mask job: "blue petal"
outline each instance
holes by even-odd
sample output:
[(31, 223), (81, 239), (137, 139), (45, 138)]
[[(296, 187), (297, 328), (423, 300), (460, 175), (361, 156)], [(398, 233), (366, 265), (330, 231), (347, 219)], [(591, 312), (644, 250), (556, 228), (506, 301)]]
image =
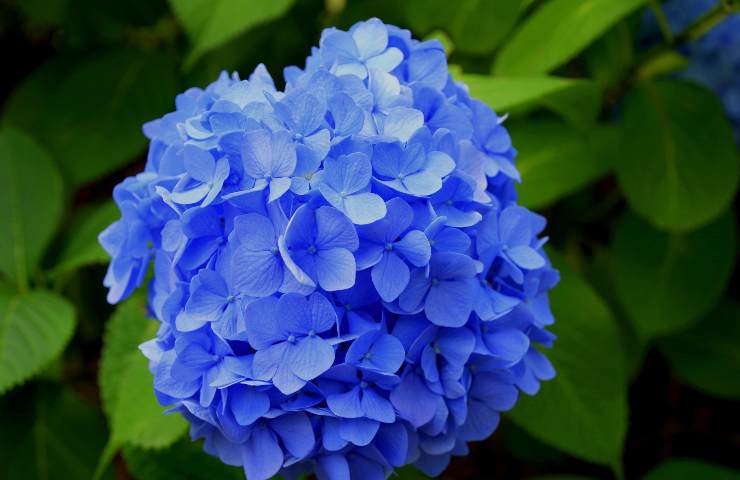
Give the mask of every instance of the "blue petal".
[(246, 475), (250, 480), (268, 480), (278, 472), (282, 466), (284, 460), (283, 453), (273, 433), (264, 426), (258, 426), (252, 432), (248, 440), (244, 443), (242, 453), (243, 468)]
[(319, 458), (316, 473), (319, 480), (345, 480), (350, 478), (350, 474), (348, 462), (344, 456), (339, 454), (332, 454), (330, 455), (324, 455)]
[(377, 18), (373, 18), (364, 22), (358, 23), (353, 29), (351, 34), (361, 59), (366, 59), (381, 53), (386, 49), (388, 42), (388, 31), (385, 25)]
[(337, 248), (343, 248), (352, 251), (357, 250), (359, 243), (357, 233), (353, 225), (344, 214), (332, 207), (320, 207), (316, 212), (316, 245), (322, 249)]
[(369, 444), (375, 436), (379, 427), (379, 422), (364, 418), (357, 418), (353, 419), (342, 419), (340, 422), (340, 434), (342, 438), (357, 446), (364, 446)]
[(275, 230), (272, 223), (266, 216), (254, 213), (247, 213), (249, 214), (237, 216), (234, 220), (234, 230), (236, 238), (247, 250), (255, 251), (270, 250), (276, 247), (276, 239)]
[(438, 285), (431, 287), (427, 296), (425, 304), (425, 312), (428, 319), (436, 325), (451, 327), (459, 327), (467, 323), (473, 306), (474, 286), (470, 281), (444, 281)]
[(324, 162), (324, 175), (322, 179), (328, 185), (341, 194), (348, 195), (359, 191), (366, 187), (370, 181), (372, 173), (372, 169), (369, 158), (361, 153), (357, 152), (349, 155), (343, 155), (337, 159), (331, 158), (327, 158)]
[(186, 145), (183, 150), (183, 155), (185, 167), (189, 175), (196, 180), (205, 183), (210, 182), (214, 174), (216, 163), (212, 155), (208, 152), (192, 145)]
[(399, 467), (407, 463), (407, 457), (410, 446), (410, 441), (408, 432), (402, 422), (396, 422), (391, 424), (381, 425), (381, 426), (374, 440), (373, 445), (381, 452), (383, 456), (392, 466)]
[(424, 269), (416, 269), (411, 274), (408, 286), (399, 297), (399, 306), (404, 310), (408, 312), (414, 312), (423, 307), (426, 296), (432, 281), (426, 275)]
[(235, 385), (229, 389), (229, 404), (236, 420), (239, 424), (244, 426), (251, 425), (269, 410), (270, 406), (269, 396), (266, 393), (257, 391), (254, 387), (239, 385)]
[(264, 350), (273, 344), (284, 340), (286, 337), (285, 333), (280, 327), (275, 316), (277, 309), (278, 300), (274, 297), (266, 297), (255, 301), (246, 306), (246, 335), (250, 345), (256, 350)]
[(519, 361), (528, 351), (530, 344), (529, 337), (519, 330), (512, 328), (498, 329), (492, 331), (484, 336), (484, 342), (494, 356), (513, 363)]
[(278, 254), (268, 251), (249, 251), (245, 245), (236, 250), (232, 260), (234, 264), (233, 275), (234, 288), (239, 292), (252, 297), (266, 297), (276, 292), (283, 282), (283, 268), (281, 259)]
[(292, 182), (291, 178), (285, 177), (279, 178), (272, 178), (269, 182), (269, 189), (268, 204), (280, 198), (290, 189)]
[(401, 294), (408, 284), (410, 276), (409, 268), (397, 254), (391, 251), (384, 254), (379, 263), (372, 267), (371, 276), (374, 285), (378, 293), (383, 300), (387, 302), (392, 302)]
[(405, 258), (413, 265), (419, 267), (425, 266), (429, 263), (431, 256), (431, 247), (429, 241), (424, 233), (418, 230), (412, 230), (402, 239), (394, 244), (394, 250), (401, 254)]
[(390, 423), (394, 421), (396, 416), (392, 405), (388, 400), (377, 393), (375, 389), (371, 388), (364, 389), (361, 401), (361, 408), (366, 417), (384, 423)]
[(330, 368), (334, 361), (335, 356), (333, 348), (327, 341), (320, 337), (314, 336), (307, 336), (300, 340), (294, 347), (290, 349), (290, 355), (288, 360), (293, 373), (300, 378), (307, 381), (315, 378)]
[(309, 454), (313, 449), (316, 441), (311, 423), (305, 413), (287, 413), (269, 421), (269, 425), (272, 430), (277, 433), (285, 447), (292, 456), (296, 458), (302, 458)]
[(537, 269), (545, 266), (545, 260), (537, 251), (530, 247), (525, 245), (521, 245), (512, 247), (505, 250), (505, 254), (518, 266), (525, 269)]
[(359, 386), (355, 386), (350, 390), (346, 392), (337, 394), (327, 395), (326, 400), (328, 407), (337, 416), (345, 418), (358, 418), (363, 416), (363, 410), (361, 402), (361, 390)]
[(355, 282), (356, 268), (355, 259), (351, 252), (343, 248), (332, 248), (325, 250), (320, 250), (315, 256), (315, 260), (317, 279), (319, 284), (324, 290), (329, 291), (345, 290), (352, 287)]
[(341, 209), (350, 219), (354, 223), (358, 225), (365, 225), (376, 221), (384, 217), (386, 213), (386, 205), (382, 198), (376, 194), (367, 192), (369, 193), (363, 193), (351, 195), (345, 198)]
[(383, 124), (383, 135), (395, 138), (403, 142), (407, 142), (416, 131), (424, 125), (424, 115), (419, 111), (411, 108), (403, 107), (396, 107), (390, 111)]
[(436, 406), (438, 397), (431, 392), (420, 377), (414, 373), (410, 373), (405, 375), (401, 383), (391, 392), (390, 399), (396, 409), (401, 417), (407, 420), (415, 427), (419, 427), (427, 423), (434, 417), (436, 410)]

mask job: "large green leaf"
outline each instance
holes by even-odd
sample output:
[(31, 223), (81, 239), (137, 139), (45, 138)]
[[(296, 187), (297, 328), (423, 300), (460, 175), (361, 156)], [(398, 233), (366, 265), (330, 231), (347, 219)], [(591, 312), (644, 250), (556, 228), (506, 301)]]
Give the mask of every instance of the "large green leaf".
[(675, 375), (688, 384), (711, 395), (732, 399), (740, 399), (740, 382), (732, 380), (740, 377), (740, 304), (728, 301), (714, 310), (688, 331), (662, 339), (659, 344), (661, 351), (667, 359)]
[(288, 10), (295, 0), (252, 0), (248, 2), (244, 0), (170, 0), (171, 6), (191, 41), (192, 47), (186, 63), (191, 64), (205, 53), (218, 47), (254, 27), (279, 17)]
[(450, 36), (456, 50), (474, 54), (484, 54), (494, 50), (505, 37), (514, 25), (522, 10), (520, 0), (493, 1), (487, 0), (464, 0), (453, 2), (446, 0), (406, 0), (400, 4), (405, 10), (408, 23), (413, 30), (418, 33), (427, 33), (436, 28), (446, 31)]
[(23, 133), (10, 129), (4, 129), (0, 134), (0, 202), (4, 210), (3, 219), (0, 223), (0, 272), (11, 279), (15, 279), (21, 288), (25, 288), (29, 277), (37, 265), (60, 220), (63, 208), (63, 186), (61, 177), (46, 151)]
[(642, 480), (738, 480), (740, 477), (740, 471), (713, 464), (697, 459), (681, 458), (683, 459), (670, 459), (664, 462), (644, 476)]
[(577, 54), (621, 19), (644, 4), (647, 0), (552, 0), (546, 3), (527, 19), (504, 46), (496, 59), (495, 68), (496, 73), (507, 75), (520, 75), (545, 73), (561, 65)]
[(516, 407), (509, 414), (510, 418), (530, 434), (546, 443), (587, 461), (607, 465), (615, 465), (620, 459), (627, 426), (627, 387), (624, 368), (623, 351), (620, 344), (618, 327), (608, 308), (586, 282), (558, 262), (562, 277), (561, 282), (551, 291), (550, 300), (556, 323), (551, 329), (557, 336), (554, 347), (546, 352), (557, 372), (556, 378), (543, 384), (540, 392), (533, 397), (523, 395)]
[(28, 379), (61, 353), (70, 339), (75, 327), (75, 315), (73, 306), (64, 298), (50, 292), (36, 290), (21, 294), (0, 293), (0, 393)]
[(128, 444), (149, 448), (161, 448), (170, 445), (178, 439), (186, 430), (187, 424), (183, 418), (176, 414), (165, 414), (163, 407), (158, 404), (153, 388), (153, 378), (148, 369), (148, 361), (138, 349), (138, 345), (149, 337), (153, 336), (155, 323), (146, 317), (146, 312), (140, 297), (136, 296), (122, 305), (111, 318), (106, 331), (102, 356), (99, 381), (105, 410), (111, 425), (111, 442), (112, 448)]
[(57, 274), (72, 271), (87, 265), (108, 262), (109, 256), (98, 243), (98, 235), (109, 225), (120, 217), (120, 212), (114, 201), (109, 201), (97, 206), (81, 209), (74, 218), (69, 228), (69, 239), (63, 247), (57, 264), (52, 271)]
[(75, 185), (91, 181), (131, 162), (145, 149), (147, 141), (141, 132), (143, 122), (155, 119), (173, 108), (177, 88), (174, 64), (168, 57), (157, 54), (127, 50), (103, 53), (83, 61), (60, 57), (41, 67), (29, 76), (11, 96), (5, 114), (5, 120), (8, 124), (21, 127), (47, 147), (66, 178)]
[(627, 98), (624, 110), (624, 126), (621, 158), (616, 167), (621, 186), (631, 206), (639, 213), (661, 228), (684, 230), (695, 228), (719, 216), (729, 205), (737, 189), (738, 177), (738, 156), (729, 122), (716, 95), (696, 85), (675, 81), (648, 81), (636, 88)]
[[(56, 480), (91, 479), (97, 458), (104, 445), (106, 434), (105, 422), (99, 411), (84, 402), (73, 391), (61, 390), (42, 384), (37, 384), (34, 388), (35, 392), (14, 392), (0, 400), (0, 424), (2, 428), (0, 438), (0, 477), (4, 480)], [(113, 479), (112, 470), (102, 478)]]
[(518, 152), (517, 159), (517, 167), (522, 177), (522, 182), (517, 188), (520, 203), (530, 208), (539, 208), (547, 205), (566, 195), (574, 192), (607, 173), (611, 166), (611, 147), (617, 144), (618, 134), (616, 129), (603, 126), (580, 132), (564, 122), (551, 120), (541, 121), (524, 120), (507, 124)]
[(658, 231), (634, 215), (629, 215), (619, 224), (614, 237), (611, 257), (613, 281), (616, 294), (640, 338), (644, 340), (682, 330), (711, 309), (723, 291), (732, 271), (736, 252), (735, 239), (736, 234), (733, 216), (728, 213), (712, 224), (690, 233), (672, 234)]
[(166, 449), (153, 451), (132, 447), (123, 448), (123, 456), (129, 470), (138, 480), (168, 480), (177, 479), (200, 480), (244, 480), (244, 471), (240, 468), (227, 465), (216, 458), (203, 452), (201, 444), (187, 440), (178, 442)]
[[(462, 74), (459, 79), (468, 86), (471, 96), (482, 101), (499, 113), (540, 105), (550, 108), (567, 118), (580, 120), (584, 118), (595, 117), (600, 101), (600, 90), (598, 84), (589, 80), (571, 79), (549, 76), (509, 77), (495, 77), (473, 74)], [(571, 105), (574, 97), (580, 99), (577, 105)]]

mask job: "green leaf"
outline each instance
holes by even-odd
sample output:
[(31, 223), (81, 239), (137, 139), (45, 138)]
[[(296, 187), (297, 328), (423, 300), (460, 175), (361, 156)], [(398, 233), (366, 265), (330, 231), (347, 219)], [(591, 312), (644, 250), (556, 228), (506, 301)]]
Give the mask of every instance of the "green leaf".
[(726, 467), (708, 463), (698, 459), (693, 459), (686, 458), (682, 459), (670, 459), (664, 462), (644, 476), (642, 480), (696, 480), (700, 479), (707, 480), (737, 480), (740, 476), (740, 471), (730, 469)]
[(494, 1), (486, 0), (461, 0), (453, 3), (447, 0), (406, 0), (400, 4), (405, 10), (405, 14), (410, 27), (416, 32), (427, 33), (436, 28), (444, 30), (449, 34), (456, 48), (460, 51), (472, 54), (485, 54), (494, 50), (506, 36), (513, 27), (522, 11), (521, 0)]
[(721, 104), (714, 94), (696, 85), (677, 81), (648, 81), (639, 86), (627, 97), (624, 109), (624, 127), (620, 161), (616, 166), (620, 184), (631, 206), (639, 213), (661, 228), (676, 230), (687, 230), (699, 227), (718, 217), (729, 205), (736, 191), (738, 182), (738, 155), (733, 140), (732, 131)]
[(735, 241), (736, 233), (732, 213), (727, 213), (710, 225), (690, 233), (672, 234), (658, 231), (634, 215), (628, 215), (619, 225), (614, 235), (611, 259), (615, 292), (640, 338), (644, 340), (679, 331), (689, 325), (711, 309), (723, 291), (732, 271), (736, 251)]
[(28, 283), (28, 278), (34, 271), (45, 249), (55, 232), (63, 211), (63, 186), (61, 177), (47, 153), (29, 137), (18, 131), (5, 128), (0, 134), (0, 202), (4, 210), (3, 220), (0, 224), (0, 272), (17, 282), (21, 290), (25, 289)]
[(201, 56), (207, 52), (220, 46), (252, 28), (277, 18), (284, 14), (296, 0), (253, 0), (246, 2), (242, 0), (170, 0), (171, 7), (182, 24), (192, 44), (192, 49), (185, 64), (192, 65)]
[(28, 379), (61, 353), (71, 337), (75, 326), (75, 314), (73, 306), (65, 299), (51, 292), (36, 290), (21, 294), (0, 293), (0, 393)]
[(730, 379), (736, 379), (740, 371), (740, 312), (740, 304), (728, 301), (722, 304), (689, 330), (663, 339), (659, 343), (660, 349), (668, 361), (675, 375), (684, 382), (711, 395), (731, 399), (740, 399), (740, 383)]
[(124, 447), (123, 456), (129, 471), (139, 480), (168, 480), (177, 479), (200, 480), (244, 480), (244, 471), (240, 468), (226, 465), (217, 458), (203, 452), (201, 443), (184, 439), (166, 449), (154, 451), (131, 447)]
[(141, 125), (160, 116), (173, 108), (173, 99), (177, 90), (174, 63), (166, 56), (130, 50), (102, 53), (83, 61), (62, 57), (46, 64), (30, 75), (12, 95), (8, 103), (5, 114), (5, 123), (25, 129), (48, 149), (59, 166), (65, 178), (75, 185), (89, 182), (129, 163), (145, 150), (148, 141), (141, 132)]
[(165, 409), (158, 404), (153, 388), (153, 377), (148, 368), (148, 361), (137, 348), (146, 339), (155, 333), (152, 329), (154, 322), (148, 319), (140, 297), (134, 297), (120, 306), (110, 320), (106, 330), (102, 355), (99, 381), (105, 411), (111, 425), (111, 444), (116, 447), (127, 444), (148, 448), (162, 448), (170, 445), (183, 435), (187, 427), (187, 422), (177, 414), (164, 414)]
[(517, 188), (520, 203), (526, 207), (536, 209), (552, 203), (563, 197), (580, 189), (608, 172), (612, 164), (610, 151), (617, 143), (619, 131), (615, 128), (604, 126), (589, 129), (582, 133), (562, 121), (548, 120), (544, 121), (522, 120), (507, 124), (518, 153), (516, 160), (518, 169), (522, 177), (522, 182)]
[[(30, 479), (51, 480), (89, 479), (92, 475), (96, 460), (105, 442), (106, 431), (104, 419), (97, 410), (85, 403), (73, 391), (61, 390), (38, 383), (34, 388), (35, 394), (29, 397), (26, 393), (16, 391), (3, 398), (0, 404), (0, 423), (3, 433), (0, 437), (0, 478), (7, 480), (26, 480)], [(113, 479), (112, 470), (102, 478)]]
[(622, 79), (634, 62), (634, 41), (629, 27), (625, 21), (622, 21), (593, 43), (586, 51), (584, 56), (589, 75), (603, 86), (612, 86)]
[(482, 101), (499, 113), (540, 105), (549, 108), (567, 119), (579, 124), (587, 123), (595, 118), (600, 106), (601, 93), (598, 84), (589, 80), (571, 79), (549, 76), (511, 77), (495, 77), (473, 74), (462, 74), (460, 78), (469, 88), (471, 96)]
[(100, 245), (97, 238), (104, 229), (120, 217), (120, 211), (114, 202), (109, 201), (100, 205), (83, 209), (77, 213), (70, 226), (68, 235), (69, 239), (63, 247), (57, 264), (52, 271), (56, 274), (69, 272), (88, 265), (106, 263), (110, 258)]
[(506, 75), (521, 75), (543, 73), (550, 71), (566, 62), (582, 50), (621, 19), (644, 4), (647, 0), (552, 0), (540, 8), (526, 20), (500, 52), (495, 63), (495, 73)]
[(543, 384), (540, 392), (534, 397), (522, 395), (518, 404), (509, 414), (510, 418), (530, 434), (546, 443), (582, 459), (598, 464), (613, 465), (619, 461), (627, 426), (627, 386), (625, 377), (623, 351), (618, 341), (619, 333), (617, 325), (608, 308), (586, 282), (557, 261), (562, 276), (561, 281), (550, 293), (551, 305), (556, 321), (551, 330), (558, 336), (554, 347), (546, 352), (557, 372), (556, 378)]

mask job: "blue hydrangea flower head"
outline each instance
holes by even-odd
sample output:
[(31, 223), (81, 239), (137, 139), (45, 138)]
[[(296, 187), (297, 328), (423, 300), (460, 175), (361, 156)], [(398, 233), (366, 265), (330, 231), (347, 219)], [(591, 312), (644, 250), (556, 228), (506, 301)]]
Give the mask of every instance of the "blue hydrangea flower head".
[[(732, 13), (700, 38), (681, 48), (688, 60), (686, 68), (678, 73), (679, 77), (694, 81), (714, 91), (720, 98), (727, 114), (734, 127), (736, 141), (740, 144), (740, 70), (740, 13)], [(669, 0), (662, 3), (671, 30), (675, 33), (681, 32), (719, 3), (719, 0)], [(644, 33), (648, 39), (655, 39), (658, 35), (658, 28), (654, 15), (647, 15), (643, 27)]]
[(148, 358), (158, 400), (190, 421), (192, 438), (204, 438), (204, 449), (227, 464), (241, 466), (249, 480), (266, 480), (278, 473), (287, 479), (313, 472), (320, 480), (385, 479), (397, 468), (412, 463), (429, 475), (439, 475), (455, 455), (466, 455), (468, 442), (486, 439), (497, 428), (501, 412), (512, 409), (521, 393), (532, 395), (556, 374), (541, 349), (553, 346), (548, 291), (559, 279), (543, 250), (545, 219), (517, 205), (515, 183), (520, 180), (511, 139), (501, 118), (450, 77), (443, 48), (437, 41), (418, 42), (408, 32), (371, 18), (346, 31), (326, 29), (303, 67), (285, 68), (285, 91), (278, 91), (263, 65), (245, 80), (225, 73), (205, 89), (193, 88), (176, 97), (176, 110), (143, 126), (151, 142), (145, 172), (121, 182), (113, 192), (122, 216), (99, 236), (112, 259), (105, 280), (111, 304), (121, 301), (140, 285), (153, 261), (154, 275), (149, 287), (149, 311), (161, 323), (157, 336), (140, 347)]

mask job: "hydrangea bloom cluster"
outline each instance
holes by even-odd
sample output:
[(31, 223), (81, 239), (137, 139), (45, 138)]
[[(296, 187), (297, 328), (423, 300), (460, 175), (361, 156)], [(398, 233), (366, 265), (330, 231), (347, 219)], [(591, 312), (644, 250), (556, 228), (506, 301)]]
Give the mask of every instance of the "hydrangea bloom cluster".
[(516, 204), (514, 149), (502, 119), (451, 79), (441, 43), (413, 41), (409, 32), (372, 19), (345, 31), (326, 29), (303, 68), (285, 69), (285, 92), (278, 91), (262, 65), (245, 80), (224, 74), (205, 89), (193, 88), (178, 96), (175, 111), (143, 127), (151, 142), (146, 171), (119, 184), (113, 192), (123, 216), (99, 236), (112, 259), (105, 281), (111, 302), (119, 302), (141, 284), (153, 259), (154, 274), (149, 290), (149, 309), (161, 324), (156, 338), (143, 344), (159, 400), (191, 421), (191, 437), (205, 439), (204, 450), (231, 465), (242, 466), (249, 480), (314, 472), (321, 480), (386, 479), (396, 467), (412, 463), (431, 476), (441, 473), (453, 455), (465, 455), (468, 442), (486, 439), (497, 427), (500, 412), (513, 408), (520, 391), (532, 395), (556, 372), (537, 346), (549, 347), (555, 337), (545, 329), (554, 322), (546, 293), (559, 279), (543, 251), (545, 219)]
[[(688, 64), (685, 69), (678, 73), (678, 76), (697, 82), (717, 93), (722, 101), (728, 116), (734, 126), (736, 140), (740, 144), (740, 79), (740, 28), (740, 12), (729, 15), (711, 30), (695, 41), (681, 48), (688, 59)], [(662, 5), (672, 31), (678, 34), (718, 4), (720, 0), (669, 0)], [(657, 34), (657, 26), (653, 15), (647, 21), (647, 29)]]

